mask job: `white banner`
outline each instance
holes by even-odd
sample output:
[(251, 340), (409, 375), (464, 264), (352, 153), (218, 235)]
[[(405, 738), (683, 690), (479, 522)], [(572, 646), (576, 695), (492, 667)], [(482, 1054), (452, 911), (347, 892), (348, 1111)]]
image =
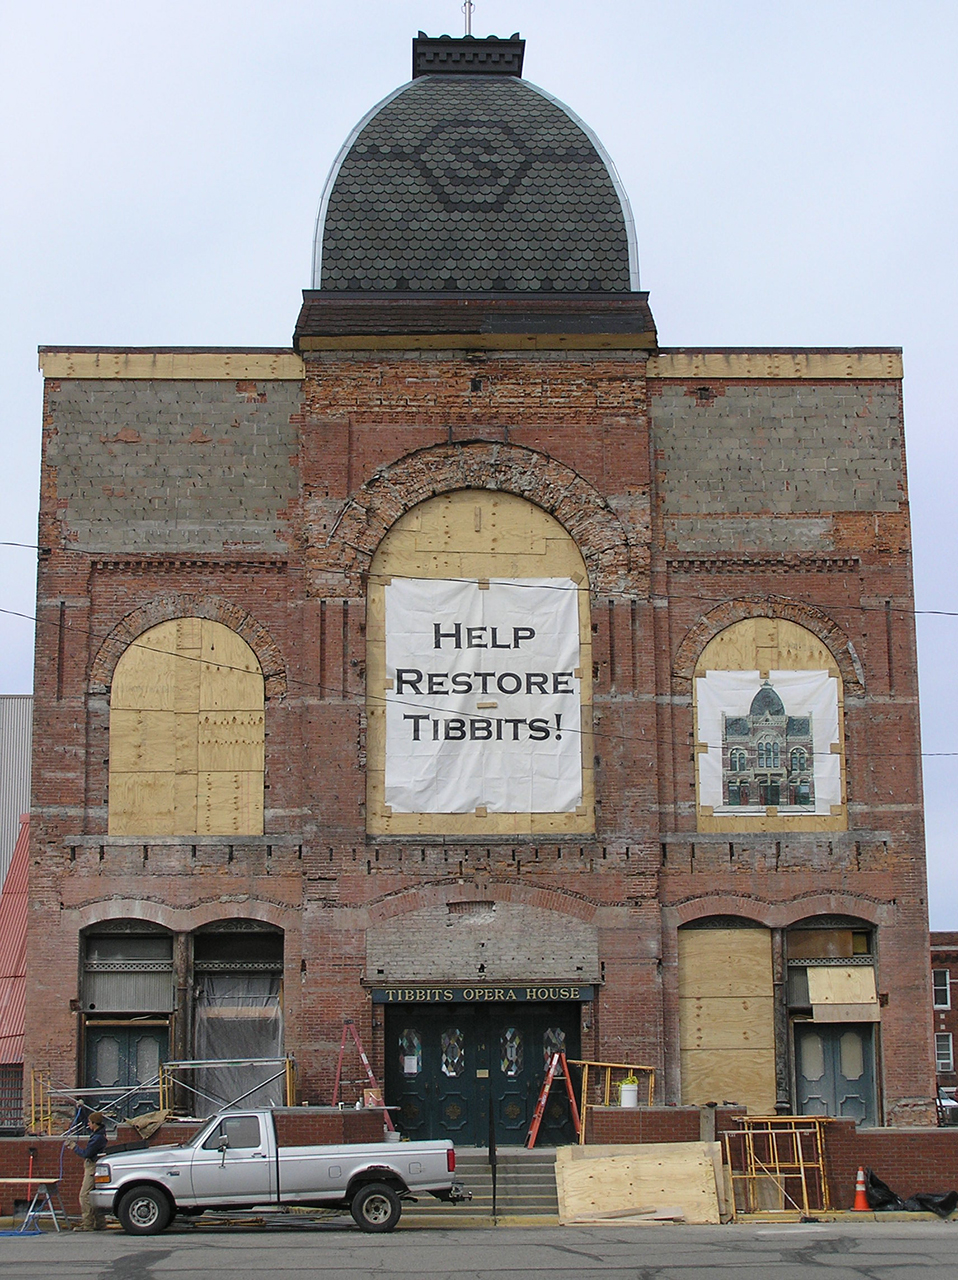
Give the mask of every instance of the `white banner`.
[(385, 803), (398, 813), (468, 813), (484, 807), (488, 813), (572, 812), (582, 803), (578, 588), (570, 578), (514, 580), (493, 579), (481, 589), (478, 581), (394, 580), (385, 588), (386, 660), (386, 726)]
[[(708, 671), (696, 680), (697, 740), (708, 749), (697, 754), (700, 803), (724, 814), (764, 814), (766, 804), (774, 803), (780, 813), (830, 815), (832, 806), (842, 803), (842, 792), (837, 679), (824, 670), (772, 670), (764, 682), (758, 671)], [(766, 790), (770, 781), (777, 787), (777, 798), (770, 799)], [(804, 792), (796, 779), (808, 778)], [(757, 698), (763, 688), (768, 692), (764, 701)], [(738, 761), (731, 758), (736, 751), (741, 753)]]

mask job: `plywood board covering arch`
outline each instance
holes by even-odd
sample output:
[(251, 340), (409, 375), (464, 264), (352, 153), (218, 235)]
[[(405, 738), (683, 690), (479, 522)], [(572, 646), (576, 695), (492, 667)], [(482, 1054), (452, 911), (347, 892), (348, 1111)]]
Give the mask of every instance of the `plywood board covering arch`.
[(190, 617), (164, 622), (142, 634), (122, 655), (115, 670), (110, 700), (109, 834), (147, 836), (203, 834), (221, 835), (262, 834), (264, 777), (264, 684), (261, 666), (249, 645), (226, 626), (212, 620)]

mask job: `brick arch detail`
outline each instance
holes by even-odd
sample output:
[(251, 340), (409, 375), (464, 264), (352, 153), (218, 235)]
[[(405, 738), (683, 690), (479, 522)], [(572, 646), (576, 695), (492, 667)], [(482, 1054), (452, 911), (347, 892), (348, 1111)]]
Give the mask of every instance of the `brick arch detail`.
[(808, 894), (787, 902), (775, 902), (744, 895), (722, 894), (704, 894), (663, 909), (663, 921), (667, 928), (675, 929), (714, 916), (737, 916), (769, 928), (786, 928), (796, 923), (823, 915), (838, 915), (855, 916), (877, 926), (893, 924), (894, 920), (894, 906), (880, 900), (841, 893)]
[(366, 905), (365, 911), (367, 927), (374, 927), (423, 908), (457, 902), (480, 901), (504, 902), (534, 907), (577, 918), (585, 923), (597, 923), (598, 905), (580, 896), (538, 886), (534, 888), (520, 885), (491, 883), (482, 886), (464, 885), (457, 879), (403, 890)]
[(540, 451), (502, 443), (477, 443), (435, 446), (412, 453), (375, 473), (349, 501), (326, 542), (326, 551), (335, 551), (337, 565), (348, 573), (367, 572), (377, 547), (398, 518), (424, 501), (460, 489), (482, 489), (507, 492), (523, 498), (552, 515), (574, 540), (586, 562), (592, 591), (621, 592), (628, 591), (630, 563), (642, 553), (630, 545), (624, 526), (607, 500), (575, 470)]
[(849, 637), (825, 612), (814, 606), (782, 597), (768, 596), (738, 598), (726, 601), (705, 615), (688, 631), (677, 649), (673, 663), (673, 692), (689, 694), (696, 663), (709, 642), (736, 622), (749, 618), (766, 617), (789, 620), (804, 628), (819, 638), (831, 652), (842, 676), (845, 697), (864, 694), (864, 674), (860, 660)]
[(240, 636), (252, 649), (262, 667), (266, 698), (283, 697), (287, 691), (286, 663), (278, 646), (267, 629), (246, 610), (218, 596), (171, 593), (156, 598), (132, 611), (117, 624), (102, 643), (93, 662), (88, 688), (89, 693), (106, 693), (111, 685), (117, 663), (128, 647), (148, 630), (161, 623), (184, 617), (197, 617), (219, 622)]
[(223, 903), (218, 900), (199, 903), (191, 907), (173, 907), (153, 899), (110, 898), (95, 902), (89, 902), (73, 910), (76, 930), (87, 929), (98, 924), (119, 919), (134, 919), (146, 921), (177, 933), (191, 932), (204, 925), (226, 919), (249, 919), (281, 927), (287, 935), (299, 925), (301, 913), (296, 909), (265, 901), (248, 901), (240, 903)]

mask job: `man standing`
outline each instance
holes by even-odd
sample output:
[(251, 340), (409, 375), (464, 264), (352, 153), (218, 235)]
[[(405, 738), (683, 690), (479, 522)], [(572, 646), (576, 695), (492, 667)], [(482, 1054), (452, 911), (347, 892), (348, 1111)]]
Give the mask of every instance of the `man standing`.
[(78, 1229), (84, 1231), (102, 1230), (105, 1224), (103, 1215), (95, 1211), (90, 1200), (90, 1194), (94, 1185), (95, 1168), (98, 1160), (107, 1146), (107, 1140), (104, 1115), (98, 1111), (90, 1112), (87, 1122), (91, 1135), (85, 1146), (78, 1146), (75, 1138), (68, 1139), (68, 1143), (84, 1161), (84, 1173), (79, 1198), (81, 1213), (81, 1222)]

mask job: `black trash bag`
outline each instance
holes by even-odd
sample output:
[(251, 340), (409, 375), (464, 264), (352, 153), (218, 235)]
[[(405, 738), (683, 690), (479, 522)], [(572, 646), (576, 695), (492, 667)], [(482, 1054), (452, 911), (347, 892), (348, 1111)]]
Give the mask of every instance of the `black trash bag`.
[(878, 1210), (902, 1210), (906, 1207), (904, 1201), (881, 1180), (874, 1173), (869, 1167), (864, 1169), (866, 1198), (870, 1208)]
[(930, 1211), (942, 1218), (948, 1218), (958, 1205), (958, 1191), (952, 1191), (944, 1194), (918, 1193), (905, 1201), (905, 1208), (910, 1211)]
[(870, 1168), (865, 1168), (866, 1198), (870, 1208), (883, 1211), (932, 1212), (942, 1218), (948, 1218), (958, 1205), (958, 1190), (945, 1193), (918, 1193), (904, 1200), (873, 1173)]

